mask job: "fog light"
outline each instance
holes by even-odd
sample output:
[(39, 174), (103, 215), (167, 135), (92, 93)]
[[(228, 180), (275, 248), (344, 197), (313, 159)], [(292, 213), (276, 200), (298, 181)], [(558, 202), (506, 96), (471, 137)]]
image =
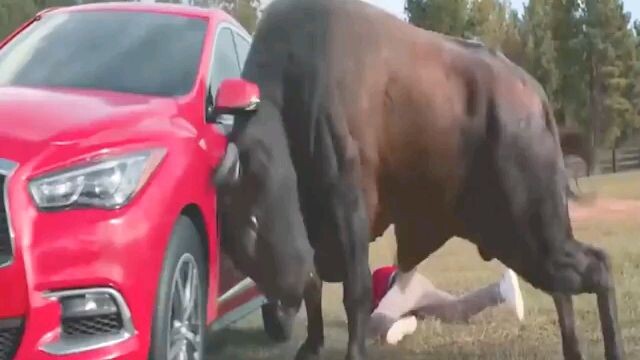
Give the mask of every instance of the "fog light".
[(56, 356), (73, 354), (105, 347), (119, 343), (132, 337), (135, 333), (129, 309), (122, 295), (115, 289), (104, 287), (102, 288), (87, 288), (67, 290), (46, 293), (45, 297), (57, 300), (61, 308), (60, 333), (59, 337), (41, 345), (41, 349), (45, 352)]
[(91, 293), (87, 294), (60, 298), (60, 300), (63, 310), (62, 317), (68, 319), (68, 318), (91, 317), (118, 314), (118, 308), (113, 298), (109, 294), (103, 293)]

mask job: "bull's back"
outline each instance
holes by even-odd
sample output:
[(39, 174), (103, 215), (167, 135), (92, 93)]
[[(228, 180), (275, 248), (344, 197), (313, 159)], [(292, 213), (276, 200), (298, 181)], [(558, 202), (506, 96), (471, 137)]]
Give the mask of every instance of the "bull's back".
[(456, 162), (461, 110), (458, 82), (451, 82), (447, 77), (446, 45), (440, 35), (425, 32), (379, 9), (359, 1), (328, 1), (334, 4), (331, 20), (330, 46), (326, 54), (328, 63), (331, 108), (338, 115), (332, 118), (342, 137), (350, 138), (359, 155), (361, 179), (376, 236), (393, 220), (388, 218), (391, 208), (405, 196), (413, 201), (426, 199), (437, 208), (442, 209), (445, 202), (452, 198), (455, 181), (455, 168), (450, 166)]
[[(466, 235), (465, 225), (458, 212), (467, 178), (478, 147), (487, 142), (487, 131), (490, 121), (496, 121), (516, 131), (520, 127), (555, 127), (547, 116), (548, 102), (538, 83), (526, 73), (501, 55), (479, 45), (406, 26), (397, 25), (398, 36), (390, 47), (394, 54), (386, 58), (387, 77), (382, 96), (377, 98), (383, 105), (377, 131), (379, 161), (377, 171), (379, 178), (379, 208), (390, 209), (392, 223), (406, 216), (422, 216), (423, 221), (431, 224), (431, 230), (444, 235)], [(375, 113), (368, 116), (376, 118)]]
[(408, 210), (424, 212), (424, 217), (452, 229), (456, 226), (455, 209), (473, 150), (485, 135), (487, 115), (490, 105), (499, 105), (506, 116), (517, 120), (540, 104), (530, 84), (489, 51), (419, 29), (359, 0), (277, 0), (269, 6), (261, 22), (245, 67), (245, 76), (260, 85), (265, 97), (281, 108), (290, 143), (291, 153), (298, 175), (303, 209), (313, 244), (337, 237), (333, 229), (318, 219), (330, 219), (327, 198), (316, 195), (327, 192), (350, 165), (345, 159), (357, 152), (359, 170), (370, 218), (382, 227), (402, 216)]

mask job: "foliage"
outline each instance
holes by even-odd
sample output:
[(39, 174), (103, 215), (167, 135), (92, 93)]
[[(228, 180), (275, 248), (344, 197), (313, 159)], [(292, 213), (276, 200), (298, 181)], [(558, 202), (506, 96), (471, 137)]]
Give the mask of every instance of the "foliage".
[(508, 0), (406, 0), (405, 8), (410, 22), (422, 28), (469, 38), (478, 38), (490, 47), (501, 49), (506, 56), (532, 74), (542, 85), (552, 101), (557, 119), (561, 124), (577, 125), (590, 132), (593, 144), (597, 146), (616, 146), (640, 131), (640, 21), (630, 25), (630, 15), (625, 11), (622, 0), (530, 0), (521, 15), (514, 10)]
[(638, 115), (634, 110), (630, 97), (634, 84), (629, 75), (634, 72), (638, 65), (635, 33), (629, 28), (629, 15), (624, 13), (622, 3), (618, 0), (585, 0), (583, 12), (583, 29), (582, 44), (585, 61), (588, 65), (585, 74), (589, 96), (588, 102), (591, 118), (589, 122), (596, 143), (611, 146), (622, 140), (633, 127), (637, 127), (637, 119)]
[(524, 51), (524, 66), (533, 76), (537, 78), (550, 97), (555, 99), (558, 87), (558, 81), (559, 75), (556, 60), (557, 62), (556, 50), (552, 28), (552, 11), (551, 4), (553, 0), (531, 0), (525, 8), (522, 25), (522, 36)]
[(556, 115), (559, 121), (573, 126), (581, 119), (586, 119), (589, 112), (585, 111), (587, 104), (586, 79), (584, 75), (588, 66), (583, 60), (584, 54), (579, 42), (582, 35), (582, 19), (580, 15), (580, 0), (552, 0), (551, 5), (551, 31), (553, 35), (556, 55), (555, 63), (558, 73), (558, 83), (554, 99), (556, 107)]
[(36, 13), (36, 6), (32, 0), (2, 0), (0, 3), (0, 38), (6, 38), (11, 32)]
[[(0, 38), (4, 38), (30, 17), (34, 16), (37, 11), (50, 7), (67, 6), (85, 3), (107, 2), (113, 0), (0, 0)], [(155, 0), (156, 2), (173, 3), (184, 3), (197, 6), (206, 7), (221, 7), (233, 16), (251, 33), (254, 31), (259, 17), (259, 11), (261, 8), (261, 0)], [(131, 1), (140, 1), (138, 0), (128, 0)]]
[(466, 31), (468, 37), (476, 37), (482, 40), (488, 46), (492, 48), (500, 48), (504, 37), (508, 19), (507, 14), (507, 4), (493, 0), (476, 0), (470, 2), (467, 18)]
[[(640, 22), (632, 24), (621, 0), (530, 0), (521, 15), (514, 10), (508, 0), (405, 0), (405, 10), (411, 23), (423, 28), (455, 36), (480, 39), (488, 46), (500, 50), (509, 58), (529, 71), (544, 87), (553, 103), (558, 122), (569, 125), (578, 125), (590, 132), (595, 145), (613, 146), (640, 132)], [(25, 21), (43, 8), (106, 0), (0, 0), (0, 37), (4, 38)], [(164, 2), (187, 2), (197, 6), (219, 6), (234, 16), (251, 34), (255, 29), (262, 5), (260, 0), (156, 0)]]
[(409, 16), (409, 21), (422, 27), (436, 31), (456, 36), (461, 36), (465, 33), (468, 8), (468, 0), (408, 0), (405, 4), (405, 9)]

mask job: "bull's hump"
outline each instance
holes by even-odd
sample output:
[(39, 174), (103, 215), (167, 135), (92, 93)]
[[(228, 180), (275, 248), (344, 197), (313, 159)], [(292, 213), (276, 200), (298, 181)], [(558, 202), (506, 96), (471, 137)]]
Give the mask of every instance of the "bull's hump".
[(521, 67), (513, 62), (497, 49), (491, 48), (481, 41), (477, 39), (466, 39), (457, 37), (447, 36), (447, 40), (463, 49), (464, 52), (478, 58), (486, 60), (497, 72), (501, 72), (506, 75), (506, 78), (517, 80), (519, 86), (533, 89), (536, 95), (546, 100), (546, 94), (539, 82), (525, 70)]
[(488, 48), (485, 43), (477, 39), (452, 38), (452, 42), (453, 41), (467, 49), (482, 49), (487, 50)]

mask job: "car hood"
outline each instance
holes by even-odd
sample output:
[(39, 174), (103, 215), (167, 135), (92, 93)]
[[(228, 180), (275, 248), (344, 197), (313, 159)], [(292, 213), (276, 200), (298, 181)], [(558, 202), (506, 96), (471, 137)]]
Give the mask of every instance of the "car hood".
[(162, 126), (177, 113), (177, 103), (174, 99), (160, 98), (137, 95), (83, 90), (18, 88), (6, 87), (0, 89), (0, 157), (22, 163), (60, 147), (85, 147), (111, 141), (122, 141), (135, 133), (139, 134), (141, 129), (152, 133), (154, 127)]

